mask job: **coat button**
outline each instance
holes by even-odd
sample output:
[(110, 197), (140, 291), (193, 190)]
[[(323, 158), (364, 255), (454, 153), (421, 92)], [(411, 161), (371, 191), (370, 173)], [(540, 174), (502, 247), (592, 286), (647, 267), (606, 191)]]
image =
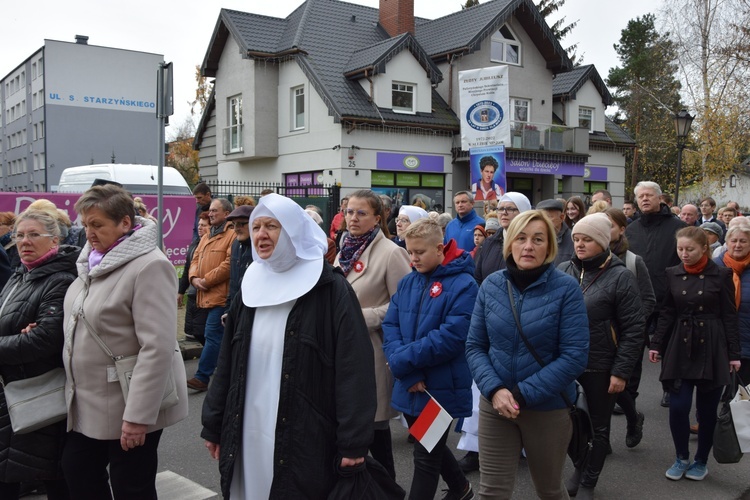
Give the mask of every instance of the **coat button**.
[(703, 292), (701, 289), (699, 292), (698, 290), (698, 295), (702, 295), (703, 293)]
[(284, 378), (288, 380), (289, 378), (289, 374), (284, 374)]
[(682, 295), (686, 295), (687, 292), (684, 290), (682, 291)]
[(279, 465), (284, 465), (284, 463), (285, 463), (283, 459), (282, 459), (280, 460), (279, 461)]
[(294, 331), (290, 331), (289, 334), (290, 336), (294, 336), (295, 332)]
[(699, 322), (699, 326), (703, 327), (704, 325), (704, 323), (703, 322)]
[(704, 279), (704, 275), (701, 275), (700, 274), (699, 279)]
[(687, 276), (683, 276), (683, 281), (687, 280)]
[(703, 306), (699, 306), (698, 309), (699, 311), (703, 311)]
[(287, 419), (284, 417), (282, 417), (282, 423), (286, 423)]

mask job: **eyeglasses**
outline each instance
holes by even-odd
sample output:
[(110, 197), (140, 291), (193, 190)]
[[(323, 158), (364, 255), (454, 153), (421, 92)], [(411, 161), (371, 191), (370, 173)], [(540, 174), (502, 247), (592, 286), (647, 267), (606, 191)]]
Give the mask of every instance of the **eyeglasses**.
[(355, 215), (355, 213), (358, 218), (363, 218), (372, 215), (363, 210), (359, 210), (347, 209), (345, 211), (346, 216), (351, 217)]
[(243, 221), (245, 222), (237, 221), (233, 221), (233, 224), (235, 228), (240, 228), (248, 226), (249, 222), (250, 221)]
[(519, 212), (519, 209), (518, 208), (508, 207), (498, 207), (496, 211), (508, 214), (506, 213), (514, 213)]
[(399, 217), (395, 219), (396, 224), (406, 224), (410, 223), (410, 219), (407, 217)]
[(37, 241), (43, 237), (55, 237), (55, 235), (49, 234), (42, 234), (33, 232), (31, 233), (13, 233), (12, 236), (13, 239), (20, 242), (26, 238), (33, 242)]

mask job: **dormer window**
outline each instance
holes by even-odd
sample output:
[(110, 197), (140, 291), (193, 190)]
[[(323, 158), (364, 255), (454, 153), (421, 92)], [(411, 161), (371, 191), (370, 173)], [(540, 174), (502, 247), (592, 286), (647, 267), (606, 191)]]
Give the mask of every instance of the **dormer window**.
[(588, 129), (591, 134), (594, 130), (594, 109), (586, 107), (579, 107), (579, 114), (578, 125), (579, 127)]
[(507, 25), (503, 25), (491, 38), (491, 61), (501, 63), (520, 65), (521, 61), (521, 45), (516, 37)]
[(416, 85), (407, 83), (392, 82), (392, 108), (395, 113), (410, 113), (412, 114), (416, 112), (415, 106), (416, 104), (415, 94), (416, 90)]

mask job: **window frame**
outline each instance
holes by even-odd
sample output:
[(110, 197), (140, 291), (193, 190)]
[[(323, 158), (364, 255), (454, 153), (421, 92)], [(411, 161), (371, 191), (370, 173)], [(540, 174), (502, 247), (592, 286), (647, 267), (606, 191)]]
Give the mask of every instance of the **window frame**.
[[(532, 104), (532, 100), (527, 98), (511, 97), (511, 121), (517, 123), (530, 123)], [(519, 119), (517, 115), (517, 103), (526, 103), (526, 119)]]
[(227, 124), (228, 133), (227, 150), (230, 153), (237, 153), (243, 151), (242, 136), (243, 121), (242, 108), (242, 94), (238, 94), (228, 98), (227, 103), (228, 107)]
[[(520, 66), (522, 65), (522, 55), (523, 47), (513, 29), (506, 23), (491, 35), (490, 44), (490, 58), (491, 62)], [(517, 61), (508, 60), (507, 55), (507, 45), (514, 46), (516, 47)], [(502, 49), (500, 53), (503, 56), (500, 58), (496, 58), (495, 49), (496, 45), (500, 45)], [(508, 38), (501, 33), (504, 27), (510, 34), (511, 38)]]
[[(290, 105), (291, 114), (290, 119), (291, 131), (305, 130), (307, 123), (307, 102), (305, 89), (305, 85), (298, 85), (290, 89), (290, 96), (291, 100)], [(300, 114), (298, 107), (300, 97), (301, 99), (301, 104), (302, 110)], [(299, 123), (300, 118), (302, 123)]]
[[(394, 113), (409, 114), (416, 114), (417, 88), (417, 84), (413, 83), (396, 81), (391, 81), (391, 108)], [(411, 107), (396, 105), (395, 93), (411, 95)]]
[(578, 106), (578, 127), (583, 128), (588, 128), (581, 124), (582, 112), (588, 112), (589, 127), (588, 127), (589, 133), (594, 133), (595, 117), (595, 109), (591, 107), (583, 106)]

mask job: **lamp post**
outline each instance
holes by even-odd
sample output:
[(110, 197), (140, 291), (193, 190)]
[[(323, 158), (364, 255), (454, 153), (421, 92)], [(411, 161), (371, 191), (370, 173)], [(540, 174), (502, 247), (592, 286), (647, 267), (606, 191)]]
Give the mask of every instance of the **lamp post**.
[(679, 206), (679, 194), (682, 159), (683, 150), (684, 150), (694, 116), (691, 115), (684, 109), (673, 116), (677, 137), (677, 143), (678, 153), (676, 171), (676, 173), (674, 204)]

